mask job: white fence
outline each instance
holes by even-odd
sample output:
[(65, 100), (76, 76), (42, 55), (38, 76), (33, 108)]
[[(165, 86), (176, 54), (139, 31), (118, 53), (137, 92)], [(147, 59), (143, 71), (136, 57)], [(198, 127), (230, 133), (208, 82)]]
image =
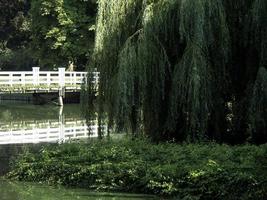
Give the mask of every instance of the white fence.
[[(25, 89), (31, 91), (29, 90), (48, 89), (56, 89), (64, 87), (66, 88), (66, 90), (74, 88), (78, 90), (81, 89), (82, 84), (87, 83), (87, 72), (73, 72), (65, 71), (65, 68), (59, 68), (58, 71), (40, 71), (38, 67), (34, 67), (32, 71), (16, 71), (18, 72), (10, 71), (0, 71), (0, 91), (8, 91), (16, 88), (19, 90)], [(97, 84), (99, 77), (99, 72), (94, 72), (94, 77), (92, 81)]]

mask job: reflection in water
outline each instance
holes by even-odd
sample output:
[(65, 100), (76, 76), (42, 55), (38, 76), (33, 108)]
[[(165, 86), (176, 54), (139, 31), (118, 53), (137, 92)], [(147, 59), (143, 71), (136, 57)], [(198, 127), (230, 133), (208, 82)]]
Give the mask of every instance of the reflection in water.
[(0, 200), (58, 200), (141, 200), (154, 199), (153, 197), (149, 196), (134, 195), (124, 194), (102, 193), (93, 193), (86, 190), (74, 189), (56, 188), (54, 187), (35, 184), (25, 183), (18, 183), (3, 181), (0, 180)]
[[(86, 121), (82, 115), (79, 105), (65, 105), (63, 109), (55, 106), (48, 105), (42, 106), (38, 106), (27, 104), (12, 104), (0, 102), (0, 176), (6, 173), (9, 169), (9, 164), (12, 159), (12, 157), (17, 155), (25, 148), (29, 146), (37, 151), (45, 144), (35, 144), (33, 143), (52, 142), (64, 142), (71, 139), (88, 138), (88, 129)], [(149, 196), (105, 193), (93, 193), (85, 190), (58, 188), (40, 185), (25, 183), (17, 183), (5, 181), (0, 179), (0, 200), (83, 200), (139, 200), (154, 199)], [(92, 124), (90, 127), (90, 137), (96, 137), (98, 129), (96, 125)], [(32, 143), (28, 145), (25, 143)]]
[[(82, 115), (79, 105), (65, 105), (64, 108), (51, 105), (39, 106), (27, 104), (17, 104), (9, 105), (11, 104), (1, 102), (0, 107), (0, 144), (9, 144), (30, 143), (53, 142), (64, 142), (73, 139), (79, 139), (88, 138), (88, 127), (86, 121)], [(97, 127), (93, 121), (90, 127), (90, 137), (97, 137)]]

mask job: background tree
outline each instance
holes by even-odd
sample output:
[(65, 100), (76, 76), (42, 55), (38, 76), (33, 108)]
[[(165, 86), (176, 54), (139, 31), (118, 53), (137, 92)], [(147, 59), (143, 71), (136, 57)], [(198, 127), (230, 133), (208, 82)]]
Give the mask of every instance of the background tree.
[(30, 8), (30, 4), (29, 0), (16, 0), (12, 1), (2, 0), (0, 2), (0, 63), (1, 69), (6, 70), (30, 69), (35, 63), (33, 59), (29, 50), (30, 34), (30, 17), (28, 13)]
[(82, 67), (88, 62), (88, 56), (93, 45), (94, 35), (94, 29), (96, 9), (96, 1), (94, 0), (32, 0), (31, 12), (32, 18), (31, 28), (32, 36), (32, 49), (36, 58), (38, 59), (40, 65), (46, 67), (65, 67), (71, 64)]

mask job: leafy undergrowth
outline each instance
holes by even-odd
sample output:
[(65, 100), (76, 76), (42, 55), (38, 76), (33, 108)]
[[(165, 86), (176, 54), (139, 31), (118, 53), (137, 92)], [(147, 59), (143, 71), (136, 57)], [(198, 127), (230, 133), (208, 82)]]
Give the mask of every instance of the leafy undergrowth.
[(153, 194), (172, 197), (185, 200), (197, 200), (222, 199), (233, 200), (244, 199), (263, 200), (267, 199), (267, 145), (256, 146), (252, 145), (233, 146), (213, 144), (171, 144), (167, 143), (159, 144), (153, 144), (145, 140), (119, 140), (117, 141), (94, 141), (90, 143), (81, 143), (63, 144), (58, 146), (52, 145), (44, 147), (39, 152), (27, 150), (14, 161), (12, 170), (7, 176), (8, 178), (22, 181), (45, 182), (51, 184), (60, 184), (68, 186), (73, 186), (99, 190), (130, 192)]

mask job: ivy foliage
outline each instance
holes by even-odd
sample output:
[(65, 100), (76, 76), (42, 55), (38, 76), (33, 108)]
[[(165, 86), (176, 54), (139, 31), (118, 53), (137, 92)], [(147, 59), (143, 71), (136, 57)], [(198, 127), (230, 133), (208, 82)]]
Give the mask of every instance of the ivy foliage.
[[(167, 139), (195, 141), (211, 139), (235, 143), (239, 143), (251, 138), (256, 142), (267, 142), (265, 125), (260, 129), (250, 127), (262, 126), (255, 124), (261, 123), (266, 124), (266, 109), (261, 110), (254, 108), (260, 103), (262, 108), (266, 108), (266, 80), (267, 24), (266, 20), (267, 4), (265, 0), (234, 1), (226, 0), (145, 0), (98, 0), (99, 5), (97, 17), (95, 46), (89, 71), (96, 69), (100, 72), (100, 81), (97, 90), (98, 95), (97, 100), (99, 116), (107, 117), (112, 127), (122, 130), (130, 130), (135, 133), (143, 132), (156, 140)], [(255, 139), (256, 135), (261, 135), (261, 140)], [(89, 88), (93, 88), (89, 83)]]
[(163, 143), (156, 145), (143, 139), (137, 140), (120, 139), (105, 141), (91, 141), (90, 144), (86, 143), (77, 143), (45, 146), (41, 148), (37, 147), (24, 151), (16, 160), (12, 162), (12, 169), (7, 175), (8, 178), (22, 181), (30, 181), (79, 187), (94, 190), (153, 194), (161, 196), (173, 197), (173, 199), (188, 199), (211, 200), (215, 198), (223, 200), (261, 200), (266, 199), (267, 195), (266, 179), (267, 175), (265, 166), (267, 161), (266, 157), (267, 145), (247, 145), (233, 146), (213, 144), (188, 144), (176, 145), (167, 143)]

